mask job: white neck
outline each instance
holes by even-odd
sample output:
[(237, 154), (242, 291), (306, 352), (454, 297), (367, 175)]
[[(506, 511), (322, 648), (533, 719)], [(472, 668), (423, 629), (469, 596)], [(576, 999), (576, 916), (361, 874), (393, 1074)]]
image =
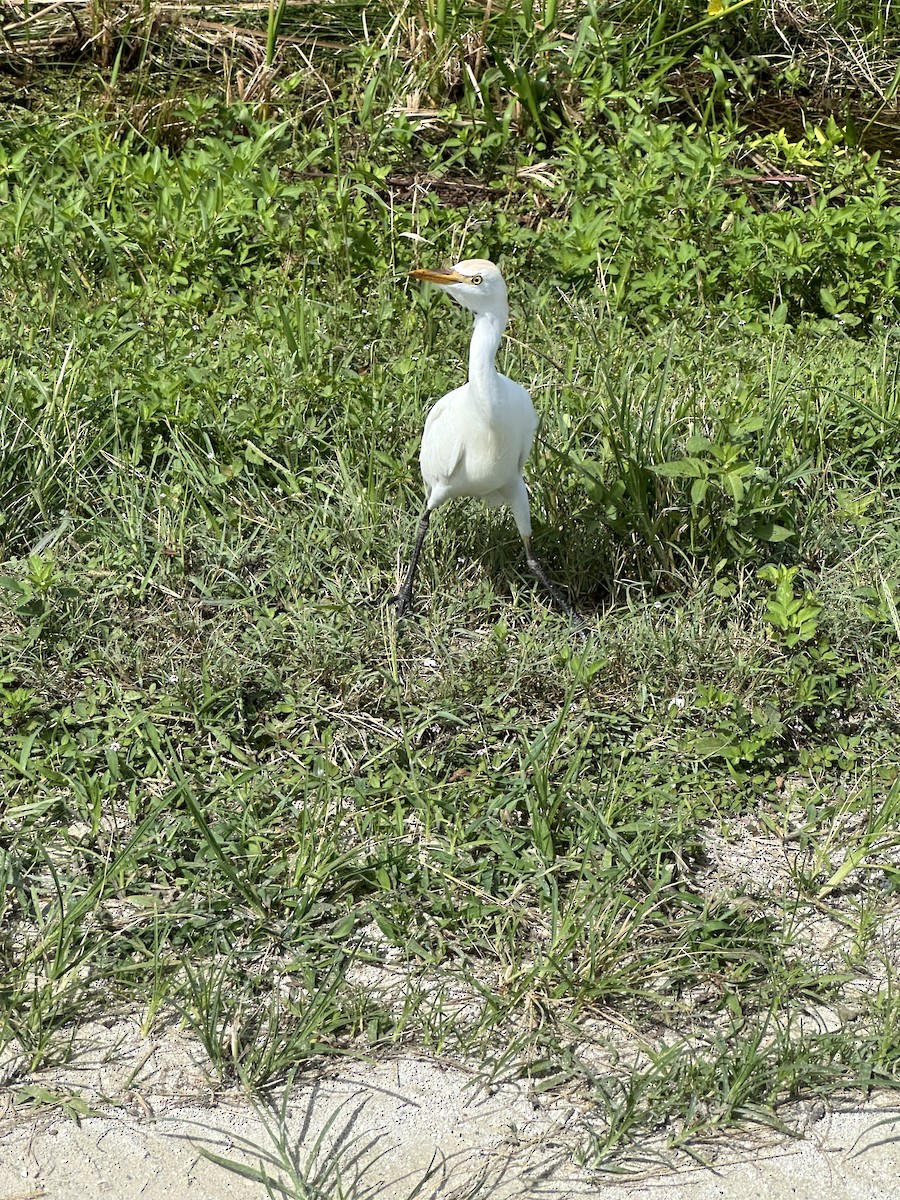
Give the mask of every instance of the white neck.
[(469, 380), (474, 394), (488, 402), (496, 395), (498, 388), (498, 376), (495, 366), (495, 358), (508, 318), (507, 313), (483, 312), (476, 313), (469, 353)]

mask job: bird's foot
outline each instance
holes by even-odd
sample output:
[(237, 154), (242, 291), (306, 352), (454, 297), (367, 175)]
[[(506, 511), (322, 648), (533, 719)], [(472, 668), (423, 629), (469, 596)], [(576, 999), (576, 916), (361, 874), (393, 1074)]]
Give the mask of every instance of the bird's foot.
[(531, 555), (528, 555), (526, 560), (529, 569), (538, 579), (554, 603), (556, 607), (568, 616), (574, 627), (573, 632), (582, 637), (587, 635), (589, 628), (583, 617), (555, 584), (550, 581), (539, 561)]
[(401, 618), (408, 612), (412, 605), (412, 589), (401, 588), (396, 595), (390, 598), (389, 603), (395, 606), (395, 615), (397, 619)]
[(591, 630), (590, 626), (583, 616), (579, 613), (577, 609), (571, 608), (570, 617), (572, 624), (572, 635), (583, 640), (589, 637)]

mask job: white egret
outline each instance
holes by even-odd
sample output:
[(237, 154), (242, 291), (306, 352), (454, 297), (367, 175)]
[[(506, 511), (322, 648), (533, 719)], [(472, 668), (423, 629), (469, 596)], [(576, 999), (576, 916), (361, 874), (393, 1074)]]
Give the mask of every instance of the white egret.
[(524, 546), (527, 565), (557, 604), (577, 622), (580, 617), (550, 582), (531, 548), (532, 529), (527, 492), (522, 473), (539, 422), (527, 390), (496, 370), (495, 358), (509, 315), (506, 286), (499, 269), (488, 260), (463, 260), (450, 269), (420, 269), (410, 272), (411, 278), (435, 284), (475, 315), (469, 354), (468, 382), (440, 398), (427, 415), (421, 444), (420, 461), (427, 503), (419, 521), (408, 571), (394, 600), (398, 617), (411, 606), (414, 576), (432, 512), (447, 501), (460, 496), (478, 496), (488, 507), (509, 504)]

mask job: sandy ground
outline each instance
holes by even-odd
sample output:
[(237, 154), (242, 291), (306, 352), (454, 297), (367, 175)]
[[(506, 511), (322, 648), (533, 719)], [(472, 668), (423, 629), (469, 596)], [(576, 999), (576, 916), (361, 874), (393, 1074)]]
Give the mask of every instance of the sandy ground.
[[(0, 1076), (12, 1082), (0, 1095), (0, 1200), (180, 1200), (262, 1200), (269, 1192), (259, 1178), (261, 1166), (286, 1185), (286, 1196), (397, 1200), (417, 1197), (451, 1200), (593, 1197), (623, 1200), (892, 1200), (900, 1195), (900, 1112), (873, 1101), (834, 1113), (814, 1104), (798, 1111), (805, 1139), (776, 1142), (771, 1135), (749, 1135), (740, 1146), (732, 1139), (708, 1147), (716, 1168), (685, 1167), (674, 1172), (655, 1166), (648, 1146), (648, 1170), (640, 1177), (617, 1179), (580, 1169), (572, 1152), (584, 1135), (583, 1112), (568, 1100), (538, 1101), (519, 1083), (488, 1087), (466, 1067), (410, 1056), (369, 1064), (353, 1061), (314, 1080), (297, 1078), (283, 1111), (254, 1109), (239, 1092), (211, 1092), (197, 1043), (176, 1027), (145, 1039), (134, 1021), (93, 1026), (83, 1048), (65, 1068), (25, 1078), (14, 1061), (0, 1062)], [(67, 1116), (61, 1105), (88, 1107), (99, 1115)], [(231, 1161), (231, 1168), (209, 1158), (209, 1153)]]

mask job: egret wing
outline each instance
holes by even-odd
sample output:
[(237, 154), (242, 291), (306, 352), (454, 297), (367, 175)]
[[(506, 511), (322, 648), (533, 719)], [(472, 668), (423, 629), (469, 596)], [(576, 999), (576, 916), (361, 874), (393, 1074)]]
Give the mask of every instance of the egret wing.
[(438, 401), (427, 415), (420, 449), (420, 464), (424, 481), (430, 490), (437, 485), (448, 485), (464, 459), (465, 447), (463, 431), (455, 417), (453, 401), (464, 389), (457, 389)]

